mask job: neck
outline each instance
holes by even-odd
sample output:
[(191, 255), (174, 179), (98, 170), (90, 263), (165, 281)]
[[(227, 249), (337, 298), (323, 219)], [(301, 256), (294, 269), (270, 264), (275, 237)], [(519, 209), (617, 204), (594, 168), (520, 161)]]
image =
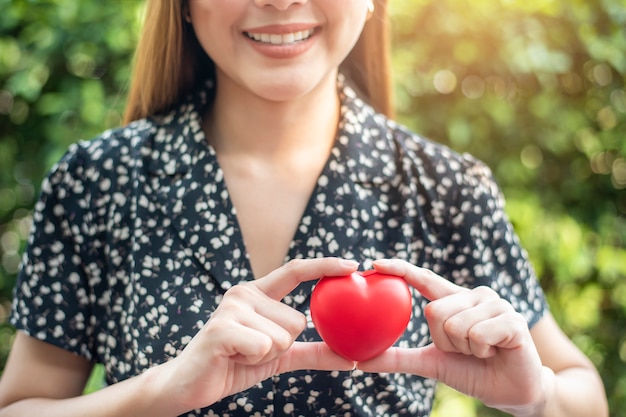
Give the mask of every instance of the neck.
[(244, 91), (229, 83), (219, 84), (212, 112), (206, 117), (205, 130), (211, 144), (221, 156), (243, 156), (262, 159), (268, 162), (282, 162), (293, 160), (293, 156), (319, 154), (327, 155), (334, 142), (339, 116), (339, 102), (335, 75), (328, 77), (313, 90), (301, 97), (287, 101), (270, 101)]

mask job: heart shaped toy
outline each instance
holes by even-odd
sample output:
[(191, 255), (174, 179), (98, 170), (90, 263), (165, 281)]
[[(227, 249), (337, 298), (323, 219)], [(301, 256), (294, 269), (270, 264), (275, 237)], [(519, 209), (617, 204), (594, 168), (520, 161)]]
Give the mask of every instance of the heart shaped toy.
[(338, 277), (323, 277), (316, 285), (312, 293), (310, 306), (313, 323), (321, 337), (334, 352), (350, 360), (357, 361), (364, 361), (377, 356), (382, 353), (395, 343), (405, 330), (411, 316), (412, 300), (410, 289), (403, 279), (396, 276), (383, 274), (371, 270)]

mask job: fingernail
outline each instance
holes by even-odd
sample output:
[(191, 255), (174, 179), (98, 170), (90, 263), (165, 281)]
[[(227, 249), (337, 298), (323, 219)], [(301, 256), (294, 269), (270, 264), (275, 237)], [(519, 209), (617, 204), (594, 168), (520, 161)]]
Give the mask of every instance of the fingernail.
[(345, 259), (341, 260), (341, 265), (346, 267), (357, 268), (358, 268), (359, 264), (359, 262), (352, 260), (348, 260)]
[(391, 260), (387, 259), (379, 259), (374, 261), (373, 264), (381, 266), (383, 266), (391, 264)]

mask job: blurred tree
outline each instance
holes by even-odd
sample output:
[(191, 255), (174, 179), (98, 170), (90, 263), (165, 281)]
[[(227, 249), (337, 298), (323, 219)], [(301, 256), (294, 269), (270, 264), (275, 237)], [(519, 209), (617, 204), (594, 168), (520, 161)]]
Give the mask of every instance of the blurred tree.
[[(492, 169), (507, 198), (507, 210), (537, 270), (559, 323), (600, 369), (610, 398), (612, 416), (626, 410), (626, 344), (625, 329), (626, 247), (626, 91), (623, 84), (626, 73), (626, 1), (596, 0), (581, 1), (529, 0), (522, 2), (506, 0), (392, 0), (394, 27), (396, 92), (401, 120), (417, 132), (483, 159)], [(485, 416), (502, 415), (467, 401), (449, 401), (453, 393), (444, 389), (441, 394), (447, 408), (436, 416), (454, 415)], [(449, 411), (456, 405), (466, 413)]]
[[(626, 85), (626, 0), (524, 0), (392, 0), (396, 97), (400, 120), (414, 130), (460, 151), (474, 154), (490, 165), (506, 196), (508, 212), (540, 276), (558, 322), (600, 369), (609, 395), (612, 416), (621, 415), (626, 408), (626, 216)], [(143, 0), (126, 0), (116, 3), (79, 2), (68, 0), (0, 0), (0, 147), (0, 366), (4, 364), (13, 333), (6, 323), (14, 280), (30, 225), (30, 212), (38, 196), (40, 180), (73, 141), (93, 136), (120, 123), (128, 72), (142, 9)], [(444, 387), (440, 391), (435, 416), (502, 416)], [(102, 374), (96, 374), (89, 389), (97, 389)]]
[(128, 80), (132, 51), (136, 40), (142, 1), (126, 0), (122, 3), (103, 4), (68, 0), (0, 0), (0, 124), (0, 324), (0, 364), (4, 364), (13, 332), (6, 324), (16, 274), (30, 225), (30, 211), (35, 203), (43, 176), (73, 142), (92, 137), (106, 128), (119, 125), (124, 103), (123, 91)]

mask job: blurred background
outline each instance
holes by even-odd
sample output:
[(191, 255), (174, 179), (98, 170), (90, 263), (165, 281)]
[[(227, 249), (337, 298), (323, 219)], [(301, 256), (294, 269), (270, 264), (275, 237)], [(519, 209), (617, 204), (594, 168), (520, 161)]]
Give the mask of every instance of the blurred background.
[[(398, 118), (413, 130), (460, 151), (471, 153), (490, 165), (507, 199), (507, 210), (537, 270), (558, 322), (572, 339), (596, 364), (605, 382), (613, 417), (625, 415), (626, 405), (626, 0), (391, 0), (394, 64)], [(31, 221), (30, 217), (43, 176), (73, 142), (95, 136), (105, 129), (120, 125), (132, 53), (137, 36), (143, 1), (89, 2), (70, 0), (0, 0), (0, 213), (0, 370), (5, 362), (14, 331), (6, 324), (14, 282)], [(439, 390), (435, 417), (503, 416), (444, 387)], [(97, 370), (89, 389), (96, 389), (101, 380)]]

